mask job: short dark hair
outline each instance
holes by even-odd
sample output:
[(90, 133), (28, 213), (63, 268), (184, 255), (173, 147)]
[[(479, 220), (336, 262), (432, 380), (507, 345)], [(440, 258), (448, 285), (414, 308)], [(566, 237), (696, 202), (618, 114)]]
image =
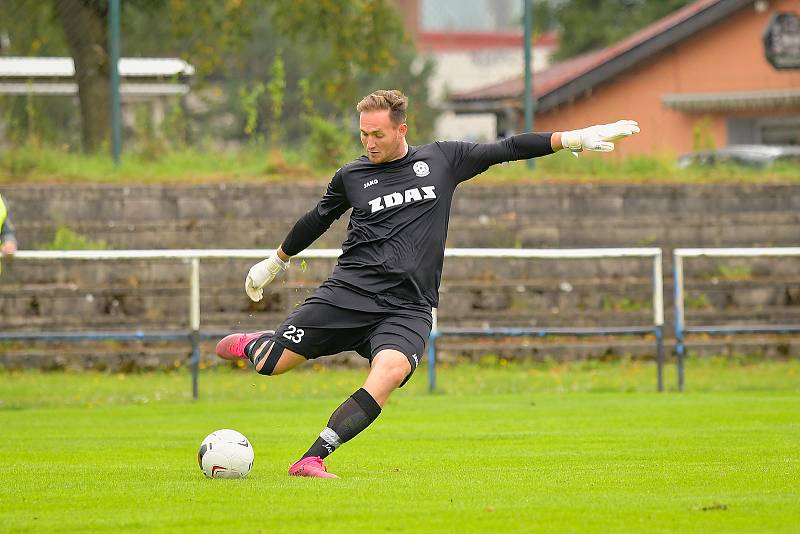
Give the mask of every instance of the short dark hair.
[(389, 110), (389, 115), (394, 125), (399, 125), (406, 122), (406, 114), (408, 103), (408, 98), (400, 90), (377, 90), (372, 93), (364, 97), (356, 106), (357, 111), (362, 112), (382, 110)]

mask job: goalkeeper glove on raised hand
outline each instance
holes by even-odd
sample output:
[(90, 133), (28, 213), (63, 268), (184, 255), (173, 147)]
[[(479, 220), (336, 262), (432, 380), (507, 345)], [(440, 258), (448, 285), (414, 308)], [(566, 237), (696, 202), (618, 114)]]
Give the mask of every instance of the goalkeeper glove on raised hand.
[(592, 126), (577, 130), (562, 132), (561, 139), (563, 148), (571, 150), (574, 155), (583, 150), (602, 151), (608, 152), (614, 150), (614, 141), (622, 139), (640, 131), (640, 129), (637, 122), (632, 120), (621, 120), (614, 123)]
[(248, 273), (245, 283), (245, 290), (248, 296), (252, 301), (257, 302), (261, 300), (263, 296), (263, 287), (270, 283), (280, 271), (285, 270), (289, 264), (288, 260), (285, 262), (279, 258), (276, 251), (271, 256), (252, 266)]

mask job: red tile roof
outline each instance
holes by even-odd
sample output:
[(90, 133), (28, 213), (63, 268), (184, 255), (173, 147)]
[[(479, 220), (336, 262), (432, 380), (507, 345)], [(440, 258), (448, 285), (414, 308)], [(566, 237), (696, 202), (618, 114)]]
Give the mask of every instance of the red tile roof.
[[(503, 48), (519, 49), (523, 44), (523, 32), (463, 32), (444, 31), (440, 32), (421, 32), (416, 39), (420, 48), (427, 51), (450, 51), (481, 50)], [(535, 38), (533, 46), (555, 48), (558, 43), (558, 35), (554, 32), (549, 32)]]
[[(536, 72), (533, 78), (533, 92), (537, 99), (594, 70), (625, 53), (630, 51), (675, 27), (679, 24), (709, 8), (730, 0), (698, 0), (651, 24), (643, 29), (620, 41), (605, 48), (578, 56), (553, 65), (546, 69)], [(474, 90), (454, 94), (449, 98), (453, 102), (462, 102), (482, 100), (495, 100), (513, 98), (521, 98), (524, 90), (524, 78), (520, 76), (515, 78)]]

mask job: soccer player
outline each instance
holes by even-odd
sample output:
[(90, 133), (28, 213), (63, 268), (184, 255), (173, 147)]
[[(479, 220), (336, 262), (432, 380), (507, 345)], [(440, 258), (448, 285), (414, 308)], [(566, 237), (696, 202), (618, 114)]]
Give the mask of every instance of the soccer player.
[(248, 270), (244, 291), (254, 302), (262, 299), (264, 287), (289, 266), (290, 258), (309, 246), (346, 212), (352, 210), (343, 249), (331, 276), (274, 331), (232, 334), (219, 341), (216, 354), (225, 359), (248, 359), (260, 375), (281, 375), (308, 360), (353, 349), (370, 361), (370, 370), (363, 385), (336, 409), (314, 443), (288, 471), (291, 476), (335, 478), (322, 460), (369, 426), (378, 417), (391, 392), (405, 384), (417, 368), (432, 327), (431, 311), (437, 304), (451, 202), (456, 186), (498, 163), (544, 156), (566, 147), (576, 153), (582, 150), (612, 151), (613, 141), (640, 132), (636, 121), (627, 120), (571, 131), (548, 133), (522, 133), (494, 143), (440, 142), (410, 147), (405, 140), (407, 98), (398, 90), (378, 90), (363, 98), (356, 107), (360, 115), (360, 138), (366, 154), (337, 170), (318, 204), (298, 220), (275, 253)]

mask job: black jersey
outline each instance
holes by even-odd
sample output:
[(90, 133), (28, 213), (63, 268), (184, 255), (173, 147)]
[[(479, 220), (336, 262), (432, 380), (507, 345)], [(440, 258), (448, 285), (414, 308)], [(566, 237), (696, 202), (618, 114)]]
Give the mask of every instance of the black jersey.
[(336, 172), (319, 204), (298, 223), (284, 242), (283, 250), (291, 256), (306, 247), (346, 211), (352, 208), (346, 239), (342, 245), (342, 252), (330, 278), (322, 286), (346, 286), (366, 295), (379, 295), (391, 304), (436, 307), (453, 193), (458, 184), (483, 172), (492, 164), (551, 153), (549, 134), (522, 134), (497, 143), (479, 144), (460, 142), (439, 142), (413, 147), (400, 159), (384, 163), (373, 163), (365, 156), (344, 166)]

